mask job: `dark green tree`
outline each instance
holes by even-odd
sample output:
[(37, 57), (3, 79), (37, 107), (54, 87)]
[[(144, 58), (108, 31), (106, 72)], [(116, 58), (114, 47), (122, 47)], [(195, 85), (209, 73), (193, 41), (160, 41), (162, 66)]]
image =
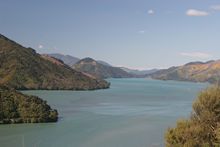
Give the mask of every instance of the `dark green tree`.
[(16, 91), (17, 90), (13, 90), (2, 88), (0, 86), (0, 123), (31, 123), (52, 122), (56, 122), (58, 119), (58, 114), (57, 110), (51, 109), (51, 108), (47, 103), (47, 102), (35, 96), (28, 96)]

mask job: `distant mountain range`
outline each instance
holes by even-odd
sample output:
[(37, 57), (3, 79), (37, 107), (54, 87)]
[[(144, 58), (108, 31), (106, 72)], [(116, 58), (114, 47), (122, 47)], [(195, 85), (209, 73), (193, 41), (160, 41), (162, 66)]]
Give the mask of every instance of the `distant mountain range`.
[[(100, 60), (95, 60), (91, 58), (89, 58), (100, 64), (105, 66), (103, 68), (98, 70), (97, 69), (102, 67), (97, 67), (96, 70), (96, 72), (98, 72), (100, 73), (94, 73), (95, 71), (93, 71), (89, 70), (89, 71), (84, 69), (84, 67), (81, 68), (77, 67), (79, 71), (81, 71), (90, 75), (93, 76), (100, 78), (115, 78), (113, 77), (120, 78), (126, 78), (131, 77), (142, 78), (146, 76), (146, 74), (150, 74), (155, 72), (159, 69), (145, 70), (135, 70), (124, 67), (115, 67), (108, 63), (104, 61)], [(66, 64), (71, 67), (75, 68), (75, 64), (79, 64), (76, 62), (80, 62), (81, 61), (79, 58), (68, 55), (64, 55), (57, 53), (53, 54), (47, 54), (47, 55), (58, 59), (63, 61)], [(100, 71), (102, 71), (102, 75), (100, 72)], [(83, 58), (82, 61), (84, 60)]]
[[(52, 54), (47, 54), (47, 55), (63, 61), (64, 63), (71, 67), (76, 63), (82, 59), (69, 55), (65, 55), (58, 53), (54, 53)], [(113, 66), (111, 65), (110, 64), (106, 62), (101, 60), (97, 60), (98, 63), (108, 66)]]
[(46, 54), (48, 55), (55, 58), (62, 60), (63, 62), (71, 67), (72, 66), (81, 59), (79, 59), (79, 58), (68, 55), (58, 54), (60, 53), (56, 53), (52, 54)]
[(117, 67), (113, 67), (108, 64), (103, 64), (91, 58), (85, 58), (79, 61), (75, 64), (72, 67), (78, 71), (80, 71), (91, 75), (97, 78), (105, 79), (106, 78), (130, 78), (135, 76), (131, 74), (130, 74), (123, 70)]
[[(150, 77), (154, 79), (167, 80), (189, 81), (196, 82), (207, 82), (214, 83), (219, 82), (220, 78), (220, 60), (215, 61), (213, 60), (206, 62), (191, 62), (181, 66), (171, 67), (171, 68), (159, 70), (160, 69), (144, 70), (135, 70), (124, 67), (114, 67), (107, 63), (103, 61), (94, 61), (96, 60), (89, 58), (85, 58), (87, 59), (78, 60), (72, 67), (79, 71), (83, 72), (89, 76), (93, 77), (102, 78), (126, 78), (137, 77), (139, 78)], [(67, 65), (67, 62), (63, 62), (66, 63)]]
[(218, 82), (219, 84), (220, 76), (220, 60), (214, 61), (213, 59), (212, 61), (204, 62), (191, 62), (186, 64), (182, 66), (172, 67), (168, 69), (160, 70), (154, 73), (148, 75), (148, 77), (155, 78), (153, 79), (168, 80), (189, 81), (198, 82), (207, 82), (214, 83)]
[(131, 69), (124, 67), (120, 67), (121, 69), (131, 74), (139, 76), (147, 76), (145, 75), (154, 73), (160, 69), (143, 70), (139, 70)]
[(101, 60), (97, 60), (97, 62), (106, 66), (109, 66), (114, 67), (112, 65), (106, 62)]
[(2, 35), (0, 35), (0, 85), (5, 85), (8, 87), (18, 89), (51, 89), (55, 90), (59, 89), (72, 90), (88, 90), (105, 88), (109, 88), (109, 83), (103, 80), (92, 78), (82, 73), (71, 68), (65, 64), (61, 61), (54, 58), (50, 58), (47, 56), (43, 56), (39, 54), (34, 50), (30, 48), (26, 48), (13, 41)]

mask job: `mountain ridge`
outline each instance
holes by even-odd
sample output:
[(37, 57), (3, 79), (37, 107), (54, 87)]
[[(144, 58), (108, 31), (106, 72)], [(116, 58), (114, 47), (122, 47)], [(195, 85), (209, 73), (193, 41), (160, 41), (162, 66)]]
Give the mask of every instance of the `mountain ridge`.
[(128, 78), (133, 77), (133, 75), (128, 73), (117, 67), (107, 66), (109, 65), (104, 65), (93, 59), (89, 57), (88, 57), (79, 61), (74, 65), (72, 67), (77, 70), (83, 72), (87, 73), (96, 77), (100, 79), (113, 78)]
[(148, 77), (150, 77), (154, 79), (167, 80), (187, 81), (197, 82), (201, 82), (218, 83), (220, 79), (220, 60), (210, 60), (212, 61), (202, 62), (191, 62), (181, 66), (171, 67), (167, 69), (160, 70), (152, 74), (149, 74)]
[(73, 65), (81, 59), (70, 55), (65, 55), (58, 53), (53, 53), (51, 54), (45, 54), (47, 55), (55, 58), (61, 60), (66, 64), (71, 67)]
[(147, 75), (147, 74), (151, 74), (159, 70), (159, 69), (154, 68), (156, 69), (142, 70), (132, 69), (124, 67), (120, 67), (121, 69), (125, 71), (134, 75), (141, 76), (143, 77)]
[(19, 44), (0, 34), (0, 85), (6, 85), (13, 88), (18, 89), (26, 90), (33, 89), (37, 89), (60, 90), (92, 90), (96, 89), (109, 88), (109, 83), (103, 80), (91, 78), (80, 72), (74, 70), (68, 66), (64, 64), (65, 65), (58, 65), (50, 61), (41, 55), (37, 53), (34, 49), (30, 48), (26, 48)]

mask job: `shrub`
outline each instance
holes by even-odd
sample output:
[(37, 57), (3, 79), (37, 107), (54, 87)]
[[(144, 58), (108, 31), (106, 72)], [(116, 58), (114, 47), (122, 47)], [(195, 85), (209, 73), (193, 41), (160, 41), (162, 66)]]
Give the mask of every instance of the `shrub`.
[(190, 118), (191, 119), (178, 121), (176, 127), (174, 128), (169, 128), (166, 133), (165, 135), (166, 145), (168, 147), (220, 147), (220, 87), (218, 86), (213, 86), (201, 92), (198, 97), (193, 104), (193, 111)]

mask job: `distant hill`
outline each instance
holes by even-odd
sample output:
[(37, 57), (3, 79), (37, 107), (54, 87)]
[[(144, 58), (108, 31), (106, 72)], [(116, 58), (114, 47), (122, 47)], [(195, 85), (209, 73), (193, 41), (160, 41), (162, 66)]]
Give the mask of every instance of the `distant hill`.
[(105, 88), (109, 88), (109, 83), (103, 80), (97, 79), (92, 78), (80, 72), (74, 70), (68, 66), (62, 63), (62, 61), (46, 57), (47, 56), (42, 56), (30, 48), (26, 48), (0, 34), (0, 85), (6, 85), (9, 87), (17, 89), (50, 89), (55, 90), (59, 89), (72, 90), (89, 90)]
[(79, 59), (79, 58), (68, 55), (58, 54), (59, 53), (56, 53), (52, 54), (46, 54), (52, 57), (56, 58), (63, 61), (63, 62), (71, 67), (72, 66), (81, 59)]
[(172, 67), (168, 69), (160, 70), (154, 73), (149, 75), (151, 77), (155, 79), (168, 80), (188, 81), (199, 82), (208, 82), (212, 83), (219, 82), (220, 78), (220, 60), (216, 60), (218, 61), (199, 62), (191, 62), (186, 64), (182, 66)]
[(114, 67), (102, 64), (95, 60), (91, 58), (85, 58), (81, 60), (74, 65), (73, 68), (79, 71), (87, 73), (95, 77), (103, 79), (108, 78), (128, 78), (133, 77), (133, 75), (128, 73), (121, 69), (117, 67)]
[(17, 123), (35, 123), (52, 122), (56, 122), (58, 119), (58, 114), (57, 110), (51, 109), (51, 108), (47, 103), (47, 102), (35, 96), (28, 96), (21, 93), (15, 90), (9, 89), (4, 87), (0, 87), (0, 108), (1, 106), (0, 113), (0, 124)]
[(144, 70), (139, 70), (131, 69), (124, 67), (120, 67), (121, 69), (131, 74), (139, 76), (146, 76), (147, 74), (151, 74), (157, 71), (158, 71), (158, 69)]
[[(54, 54), (45, 54), (47, 55), (63, 61), (63, 62), (71, 67), (72, 66), (79, 61), (80, 61), (80, 58), (74, 57), (69, 55), (65, 55), (57, 53), (52, 53)], [(97, 60), (98, 63), (108, 66), (112, 66), (110, 64), (106, 62), (101, 60)]]
[(106, 66), (113, 66), (111, 65), (110, 64), (106, 62), (101, 60), (97, 60), (97, 62)]
[(54, 57), (52, 57), (46, 54), (42, 54), (41, 57), (51, 62), (60, 66), (65, 66), (65, 63), (61, 60)]

